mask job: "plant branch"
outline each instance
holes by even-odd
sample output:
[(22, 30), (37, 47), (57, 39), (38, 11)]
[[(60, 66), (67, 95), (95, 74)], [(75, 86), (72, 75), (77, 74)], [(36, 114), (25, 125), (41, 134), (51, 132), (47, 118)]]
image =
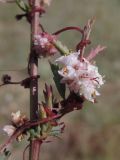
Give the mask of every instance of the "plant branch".
[(74, 30), (78, 31), (82, 34), (83, 34), (83, 30), (79, 27), (73, 26), (68, 26), (70, 27), (66, 27), (51, 34), (56, 35), (57, 35), (63, 32), (70, 30)]
[[(29, 71), (30, 77), (36, 77), (34, 78), (32, 79), (30, 83), (30, 120), (33, 121), (38, 119), (37, 113), (38, 111), (38, 78), (35, 76), (37, 76), (38, 72), (38, 58), (34, 49), (34, 38), (38, 33), (42, 32), (42, 31), (39, 25), (40, 24), (39, 20), (40, 16), (40, 12), (34, 10), (37, 8), (40, 8), (40, 0), (29, 0), (29, 2), (31, 6), (32, 10), (31, 21), (30, 20), (31, 26), (31, 49), (30, 54), (29, 67)], [(29, 156), (29, 160), (39, 160), (39, 154), (41, 143), (39, 140), (31, 140), (30, 143), (30, 149)]]
[[(47, 123), (48, 122), (52, 121), (56, 119), (58, 119), (67, 114), (75, 110), (79, 110), (82, 109), (83, 105), (82, 104), (84, 101), (85, 100), (81, 97), (80, 97), (73, 93), (71, 93), (66, 100), (60, 101), (59, 103), (55, 103), (54, 105), (54, 109), (59, 109), (60, 113), (61, 114), (54, 115), (50, 117), (44, 118), (41, 120), (35, 120), (26, 122), (26, 123), (17, 129), (11, 137), (7, 140), (5, 144), (3, 144), (0, 148), (0, 153), (14, 140), (23, 133), (24, 133), (32, 127), (34, 127), (38, 125)], [(41, 139), (37, 140), (39, 141), (39, 145), (41, 146)], [(32, 142), (32, 146), (34, 143), (38, 143), (34, 141), (34, 142)], [(61, 107), (60, 109), (58, 108)]]
[(10, 143), (14, 142), (12, 141), (14, 140), (20, 135), (24, 132), (32, 127), (42, 124), (46, 123), (55, 119), (57, 119), (61, 117), (60, 113), (59, 115), (55, 115), (51, 117), (45, 118), (41, 120), (31, 122), (31, 121), (26, 122), (23, 126), (19, 127), (14, 133), (6, 142), (7, 143), (5, 143), (1, 146), (0, 147), (0, 154)]

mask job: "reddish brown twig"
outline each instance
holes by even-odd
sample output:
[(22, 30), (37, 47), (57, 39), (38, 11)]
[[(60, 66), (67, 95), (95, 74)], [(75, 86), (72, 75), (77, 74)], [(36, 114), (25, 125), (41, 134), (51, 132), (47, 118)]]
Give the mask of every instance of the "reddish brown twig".
[(51, 34), (56, 35), (57, 35), (63, 32), (70, 30), (74, 30), (78, 31), (82, 34), (83, 34), (83, 30), (79, 27), (73, 26), (68, 26), (70, 27), (66, 27), (57, 31)]
[(82, 109), (83, 105), (82, 104), (84, 101), (85, 100), (81, 97), (80, 97), (73, 93), (71, 93), (68, 97), (67, 99), (55, 104), (54, 107), (54, 109), (58, 109), (60, 104), (61, 107), (59, 111), (60, 113), (61, 114), (56, 114), (55, 116), (55, 114), (50, 117), (45, 118), (41, 120), (31, 121), (26, 122), (23, 126), (19, 127), (11, 137), (7, 140), (5, 144), (3, 144), (0, 148), (0, 153), (14, 140), (20, 135), (32, 127), (42, 124), (46, 123), (53, 120), (58, 119), (65, 115), (66, 114), (75, 110), (79, 110)]
[(32, 122), (30, 121), (26, 122), (23, 126), (19, 127), (14, 133), (6, 142), (7, 143), (5, 143), (1, 146), (0, 147), (0, 154), (11, 142), (12, 144), (13, 140), (15, 140), (17, 137), (30, 128), (38, 125), (46, 123), (55, 119), (57, 119), (61, 117), (61, 115), (54, 115), (54, 116), (42, 119), (42, 120)]
[[(30, 52), (29, 69), (29, 73), (30, 77), (35, 76), (37, 76), (38, 72), (38, 58), (34, 49), (34, 36), (41, 32), (42, 32), (42, 28), (41, 30), (39, 23), (40, 25), (39, 17), (40, 19), (40, 12), (36, 12), (35, 9), (36, 8), (41, 8), (40, 1), (41, 0), (29, 0), (29, 5), (30, 3), (32, 11), (31, 9), (32, 14), (30, 24), (31, 22), (31, 47)], [(38, 79), (36, 78), (34, 79), (32, 79), (30, 83), (30, 120), (32, 121), (37, 120), (38, 116), (37, 117), (38, 107)], [(32, 141), (32, 139), (30, 143), (29, 160), (39, 160), (39, 151), (41, 144), (39, 141), (40, 140)], [(33, 151), (36, 150), (36, 153)]]

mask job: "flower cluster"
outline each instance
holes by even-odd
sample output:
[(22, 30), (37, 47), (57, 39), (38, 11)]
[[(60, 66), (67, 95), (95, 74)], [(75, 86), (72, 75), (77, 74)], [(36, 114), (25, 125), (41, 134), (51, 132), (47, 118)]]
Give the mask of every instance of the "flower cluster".
[(39, 34), (34, 36), (34, 41), (35, 49), (39, 57), (43, 56), (44, 57), (54, 55), (57, 51), (53, 44), (51, 43), (54, 39), (55, 41), (55, 36), (50, 35), (46, 33), (41, 33), (43, 34)]
[(21, 115), (20, 111), (15, 112), (17, 113), (12, 113), (11, 116), (12, 125), (5, 125), (3, 129), (8, 135), (9, 137), (13, 135), (17, 128), (23, 125), (24, 124), (26, 124), (24, 123), (28, 121), (28, 120), (26, 116), (25, 115)]
[[(72, 91), (76, 93), (78, 93), (86, 99), (92, 102), (95, 102), (95, 97), (101, 94), (97, 91), (97, 88), (101, 88), (99, 87), (104, 84), (103, 77), (99, 74), (98, 69), (98, 67), (97, 67), (88, 61), (87, 58), (85, 58), (79, 59), (80, 51), (77, 52), (73, 53), (72, 53), (69, 55), (60, 57), (55, 61), (57, 62), (64, 65), (64, 67), (60, 70), (58, 72), (63, 78), (62, 77), (61, 83), (66, 83), (71, 92)], [(93, 53), (93, 49), (92, 51), (92, 55), (94, 53), (95, 55), (96, 49)], [(103, 49), (102, 47), (101, 51)]]

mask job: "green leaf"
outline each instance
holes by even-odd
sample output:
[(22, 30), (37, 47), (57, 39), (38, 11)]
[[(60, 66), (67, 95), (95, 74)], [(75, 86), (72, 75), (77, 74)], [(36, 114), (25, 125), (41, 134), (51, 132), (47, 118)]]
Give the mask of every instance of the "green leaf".
[(57, 40), (58, 41), (54, 41), (53, 44), (57, 50), (62, 54), (60, 55), (69, 55), (70, 54), (70, 50), (64, 45), (59, 41)]
[(65, 98), (65, 91), (66, 89), (65, 84), (60, 83), (60, 82), (62, 78), (58, 73), (59, 67), (58, 65), (54, 64), (53, 64), (50, 62), (51, 69), (54, 76), (53, 79), (57, 88), (58, 91), (60, 95), (64, 100)]
[(25, 12), (28, 12), (29, 10), (29, 6), (22, 0), (16, 0), (16, 4), (17, 4), (19, 8)]

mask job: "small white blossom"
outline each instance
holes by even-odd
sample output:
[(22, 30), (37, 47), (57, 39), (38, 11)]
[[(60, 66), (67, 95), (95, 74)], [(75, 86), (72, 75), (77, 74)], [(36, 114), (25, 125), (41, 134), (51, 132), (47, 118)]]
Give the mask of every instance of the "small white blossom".
[(14, 126), (10, 125), (5, 125), (3, 129), (3, 131), (5, 131), (7, 133), (9, 137), (12, 136), (16, 129)]
[(64, 65), (64, 67), (59, 71), (58, 72), (63, 78), (62, 77), (61, 83), (63, 83), (67, 84), (70, 90), (76, 93), (78, 93), (83, 96), (88, 100), (92, 102), (94, 102), (96, 96), (100, 95), (98, 91), (97, 90), (100, 86), (104, 84), (103, 79), (103, 77), (99, 74), (98, 69), (99, 68), (89, 62), (87, 59), (83, 58), (81, 62), (79, 59), (79, 55), (80, 53), (79, 51), (75, 53), (71, 53), (70, 55), (60, 57), (55, 61), (57, 62)]
[(80, 52), (76, 52), (76, 53), (71, 54), (67, 56), (62, 56), (55, 61), (58, 63), (59, 63), (63, 64), (67, 66), (72, 66), (78, 63), (79, 63), (78, 57), (79, 53)]

